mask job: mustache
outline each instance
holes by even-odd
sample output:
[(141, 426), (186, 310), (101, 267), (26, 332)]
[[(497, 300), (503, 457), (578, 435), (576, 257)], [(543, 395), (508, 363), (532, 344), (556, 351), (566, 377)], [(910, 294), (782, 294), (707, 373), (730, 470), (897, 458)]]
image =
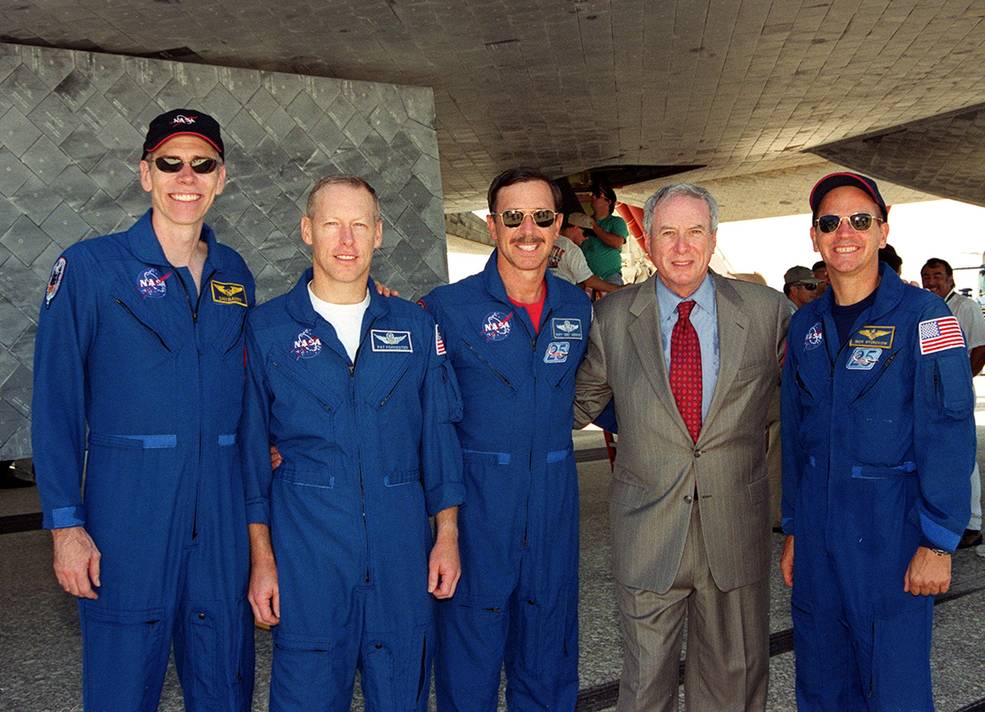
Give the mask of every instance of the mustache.
[(510, 240), (510, 244), (542, 244), (546, 242), (544, 238), (536, 235), (525, 235), (516, 237)]

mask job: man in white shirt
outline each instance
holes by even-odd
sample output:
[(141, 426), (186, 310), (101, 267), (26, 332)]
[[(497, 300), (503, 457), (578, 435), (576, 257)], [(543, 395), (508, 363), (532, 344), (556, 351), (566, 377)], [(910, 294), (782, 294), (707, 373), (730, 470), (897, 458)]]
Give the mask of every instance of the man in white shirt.
[(556, 276), (583, 288), (592, 289), (604, 294), (619, 289), (620, 285), (605, 281), (594, 275), (580, 247), (586, 239), (583, 228), (591, 226), (591, 219), (583, 213), (573, 213), (565, 218), (548, 260), (548, 269)]

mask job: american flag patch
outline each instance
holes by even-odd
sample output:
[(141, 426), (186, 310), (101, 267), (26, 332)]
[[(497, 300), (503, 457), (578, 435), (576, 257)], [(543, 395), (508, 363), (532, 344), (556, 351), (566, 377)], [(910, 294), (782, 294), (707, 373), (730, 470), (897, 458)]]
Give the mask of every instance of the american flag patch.
[(952, 348), (965, 348), (965, 341), (959, 324), (955, 316), (949, 316), (920, 322), (918, 329), (921, 355), (926, 355)]
[(435, 323), (435, 343), (436, 351), (437, 355), (442, 356), (446, 354), (446, 350), (445, 346), (440, 330), (439, 326)]

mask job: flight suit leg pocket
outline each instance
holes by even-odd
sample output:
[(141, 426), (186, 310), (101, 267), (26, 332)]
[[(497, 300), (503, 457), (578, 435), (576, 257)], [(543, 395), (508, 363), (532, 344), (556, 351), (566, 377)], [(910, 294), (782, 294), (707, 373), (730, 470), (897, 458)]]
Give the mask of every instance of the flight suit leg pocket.
[(836, 712), (854, 708), (859, 696), (859, 671), (855, 665), (854, 647), (846, 626), (836, 611), (820, 608), (807, 601), (799, 600), (795, 590), (791, 605), (794, 638), (796, 697), (799, 708)]
[(798, 703), (817, 699), (824, 685), (823, 672), (817, 652), (816, 641), (818, 634), (817, 626), (809, 608), (792, 601), (791, 608), (794, 640), (796, 692)]
[(367, 710), (393, 710), (401, 712), (426, 712), (428, 703), (435, 631), (432, 625), (421, 625), (392, 634), (380, 636), (371, 636), (363, 651), (362, 686)]
[(86, 709), (111, 710), (155, 710), (166, 670), (169, 638), (166, 632), (163, 609), (121, 610), (101, 608), (85, 603), (79, 606), (83, 643), (83, 684)]
[(194, 697), (202, 699), (212, 699), (217, 696), (218, 661), (220, 636), (220, 622), (213, 611), (201, 606), (196, 606), (189, 609), (183, 622), (186, 629), (186, 663), (188, 667), (185, 683), (192, 685)]
[(371, 636), (363, 651), (362, 685), (367, 710), (393, 710), (401, 712), (426, 712), (428, 702), (434, 630), (432, 625), (422, 625), (384, 636)]
[(347, 661), (339, 659), (345, 656), (338, 644), (330, 640), (280, 634), (275, 629), (270, 690), (270, 712), (348, 709), (354, 678), (355, 660)]
[(874, 709), (927, 710), (933, 709), (931, 673), (929, 661), (930, 656), (932, 621), (932, 599), (925, 597), (916, 597), (899, 608), (875, 617), (873, 629), (870, 694)]

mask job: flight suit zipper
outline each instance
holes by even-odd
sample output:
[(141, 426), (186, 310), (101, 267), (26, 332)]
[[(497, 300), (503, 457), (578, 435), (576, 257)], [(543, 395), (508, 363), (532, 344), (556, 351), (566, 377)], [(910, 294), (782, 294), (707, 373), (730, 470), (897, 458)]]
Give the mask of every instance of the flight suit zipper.
[[(203, 440), (204, 435), (201, 421), (202, 413), (202, 405), (205, 399), (204, 386), (202, 379), (202, 360), (198, 329), (198, 317), (203, 287), (211, 279), (215, 272), (214, 268), (207, 274), (203, 273), (197, 292), (196, 298), (193, 303), (184, 280), (178, 274), (178, 280), (187, 305), (191, 313), (193, 331), (195, 335), (196, 371), (196, 377), (200, 399), (195, 411), (199, 421), (196, 428), (198, 435), (196, 465), (195, 502), (192, 525), (192, 540), (197, 539), (197, 524), (198, 508), (201, 498), (202, 472), (205, 470), (203, 460), (204, 445)], [(186, 271), (191, 275), (190, 270), (185, 266)]]
[[(356, 452), (360, 499), (360, 505), (364, 544), (365, 559), (364, 580), (364, 585), (369, 585), (371, 581), (369, 536), (368, 531), (368, 519), (366, 509), (366, 494), (361, 452), (357, 444)], [(356, 401), (355, 372), (362, 349), (363, 338), (356, 350), (354, 360), (347, 366), (350, 378), (350, 402), (354, 414), (357, 407)], [(366, 325), (364, 334), (369, 333), (375, 318)]]
[[(522, 541), (522, 548), (527, 549), (529, 545), (529, 524), (530, 516), (529, 507), (531, 490), (533, 485), (532, 475), (534, 467), (534, 442), (536, 428), (528, 428), (530, 435), (530, 441), (528, 445), (528, 465), (527, 470), (530, 480), (527, 488), (525, 504), (525, 510), (524, 529)], [(537, 363), (536, 359), (538, 334), (535, 332), (530, 339), (530, 344), (532, 356), (532, 369), (533, 393), (535, 404), (539, 381), (537, 374)], [(549, 313), (542, 316), (542, 321), (545, 321)]]
[[(523, 521), (523, 542), (522, 546), (525, 550), (530, 544), (530, 490), (533, 486), (533, 477), (531, 476), (530, 481), (527, 485), (527, 497), (523, 506), (525, 514)], [(537, 403), (537, 333), (530, 338), (530, 350), (533, 360), (533, 384), (534, 402)], [(527, 472), (532, 476), (534, 469), (534, 428), (530, 428), (530, 442), (527, 447)]]

